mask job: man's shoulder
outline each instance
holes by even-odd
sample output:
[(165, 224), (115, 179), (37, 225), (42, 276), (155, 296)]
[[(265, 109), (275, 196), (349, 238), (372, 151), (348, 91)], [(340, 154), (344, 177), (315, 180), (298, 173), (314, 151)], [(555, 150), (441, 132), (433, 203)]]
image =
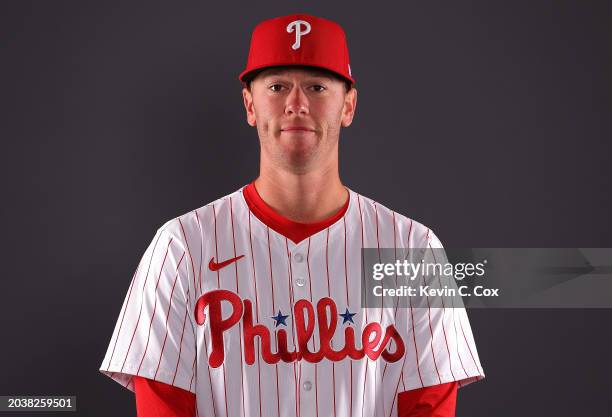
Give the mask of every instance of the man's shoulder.
[(366, 221), (373, 222), (381, 227), (388, 227), (395, 228), (403, 233), (408, 233), (412, 242), (419, 244), (438, 239), (431, 228), (410, 216), (401, 213), (388, 206), (358, 192), (351, 190), (355, 197), (356, 207), (359, 212), (361, 217)]
[(180, 241), (186, 240), (188, 236), (197, 234), (214, 233), (218, 216), (223, 213), (232, 211), (232, 205), (235, 210), (238, 203), (241, 204), (243, 186), (231, 193), (216, 199), (208, 203), (177, 216), (167, 221), (158, 228), (158, 233), (167, 234), (171, 237)]

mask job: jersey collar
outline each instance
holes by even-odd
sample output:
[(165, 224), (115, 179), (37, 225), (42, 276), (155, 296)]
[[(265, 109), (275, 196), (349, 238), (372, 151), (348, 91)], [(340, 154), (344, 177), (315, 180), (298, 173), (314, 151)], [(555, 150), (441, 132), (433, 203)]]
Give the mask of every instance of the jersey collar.
[(335, 214), (328, 218), (318, 222), (312, 223), (302, 223), (291, 220), (279, 214), (263, 200), (256, 189), (253, 181), (243, 188), (243, 193), (246, 203), (253, 214), (263, 223), (278, 233), (288, 238), (296, 244), (307, 238), (332, 225), (344, 216), (349, 206), (350, 196), (342, 208)]

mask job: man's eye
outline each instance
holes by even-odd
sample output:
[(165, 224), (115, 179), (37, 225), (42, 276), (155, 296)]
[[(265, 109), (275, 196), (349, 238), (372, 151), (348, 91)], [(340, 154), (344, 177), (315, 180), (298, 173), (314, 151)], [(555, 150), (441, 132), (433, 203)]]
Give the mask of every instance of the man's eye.
[(325, 90), (326, 88), (324, 86), (320, 85), (316, 85), (312, 86), (312, 87), (315, 92), (321, 92)]
[(274, 84), (269, 87), (273, 92), (280, 92), (282, 88), (282, 85), (278, 84)]

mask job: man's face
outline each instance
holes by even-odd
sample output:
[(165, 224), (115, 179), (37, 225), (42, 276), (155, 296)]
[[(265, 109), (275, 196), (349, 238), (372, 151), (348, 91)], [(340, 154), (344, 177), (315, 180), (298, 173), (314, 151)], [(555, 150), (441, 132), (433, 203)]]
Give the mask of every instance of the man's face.
[(353, 87), (347, 92), (344, 82), (324, 71), (313, 70), (304, 68), (272, 68), (262, 72), (252, 81), (250, 90), (244, 87), (243, 94), (248, 123), (257, 128), (262, 150), (262, 163), (271, 163), (289, 170), (302, 172), (314, 169), (337, 157), (337, 150), (340, 128), (349, 126), (352, 122), (356, 104), (356, 91)]

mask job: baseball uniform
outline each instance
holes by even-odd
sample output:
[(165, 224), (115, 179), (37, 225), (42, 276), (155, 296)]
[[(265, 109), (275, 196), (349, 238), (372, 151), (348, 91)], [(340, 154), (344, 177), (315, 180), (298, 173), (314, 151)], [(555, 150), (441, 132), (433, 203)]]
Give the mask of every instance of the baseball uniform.
[(361, 248), (442, 248), (440, 241), (429, 228), (349, 189), (348, 202), (331, 225), (299, 241), (292, 241), (308, 234), (269, 209), (251, 184), (220, 199), (170, 221), (160, 227), (135, 271), (100, 371), (133, 391), (133, 374), (172, 385), (196, 394), (197, 416), (336, 416), (397, 416), (397, 396), (401, 392), (458, 380), (461, 387), (484, 377), (466, 312), (463, 308), (361, 308)]

